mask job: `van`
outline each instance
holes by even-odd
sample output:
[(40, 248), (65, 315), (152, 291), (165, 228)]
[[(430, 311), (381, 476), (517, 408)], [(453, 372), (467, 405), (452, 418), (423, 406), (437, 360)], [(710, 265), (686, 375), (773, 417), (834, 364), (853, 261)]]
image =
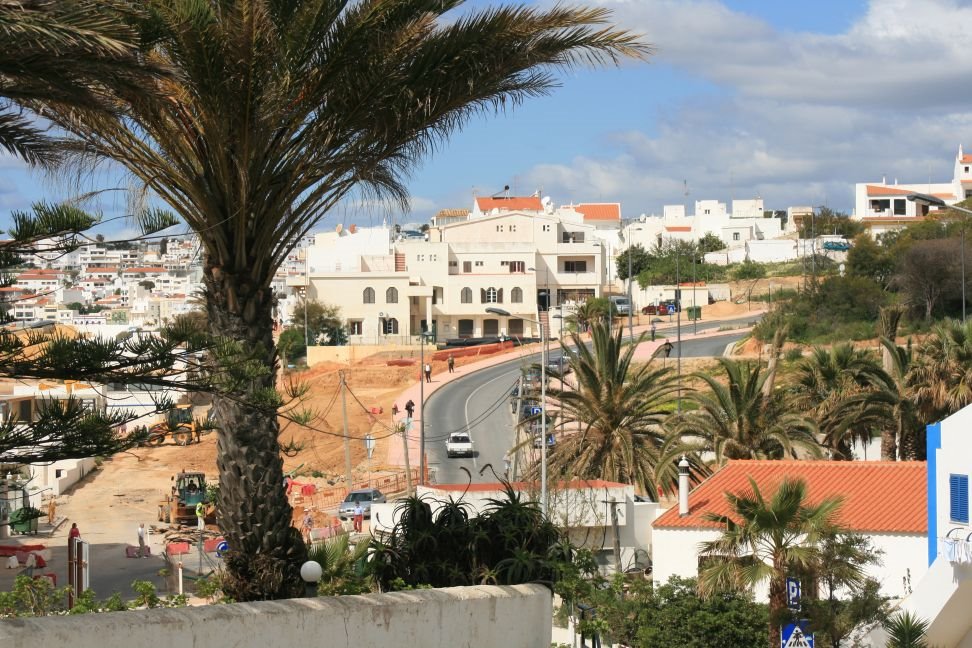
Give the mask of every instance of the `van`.
[(612, 306), (612, 311), (619, 315), (628, 315), (631, 311), (631, 304), (626, 296), (610, 296), (609, 300)]

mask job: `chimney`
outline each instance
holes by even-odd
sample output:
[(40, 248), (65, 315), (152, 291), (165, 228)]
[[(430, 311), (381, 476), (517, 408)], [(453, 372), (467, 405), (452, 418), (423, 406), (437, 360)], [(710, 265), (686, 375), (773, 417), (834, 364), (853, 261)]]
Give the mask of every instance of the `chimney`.
[(679, 499), (679, 515), (683, 517), (689, 515), (689, 469), (690, 465), (685, 456), (683, 455), (678, 465), (679, 473), (678, 495)]

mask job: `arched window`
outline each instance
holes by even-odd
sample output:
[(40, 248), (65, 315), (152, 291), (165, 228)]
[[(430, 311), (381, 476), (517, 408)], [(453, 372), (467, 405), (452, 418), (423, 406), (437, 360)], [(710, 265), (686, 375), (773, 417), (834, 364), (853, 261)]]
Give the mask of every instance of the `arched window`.
[(518, 287), (514, 287), (511, 291), (511, 303), (523, 303), (523, 293), (522, 289)]
[(370, 287), (366, 287), (363, 292), (363, 304), (375, 304), (375, 290)]
[(396, 318), (387, 318), (383, 320), (383, 331), (385, 335), (398, 335), (398, 322)]
[(492, 287), (486, 288), (485, 303), (497, 303), (498, 299), (498, 294), (496, 288)]
[(466, 304), (472, 303), (473, 294), (471, 288), (466, 287), (462, 289), (461, 294), (461, 303)]
[(394, 287), (389, 287), (386, 291), (386, 303), (393, 304), (398, 302), (398, 290)]

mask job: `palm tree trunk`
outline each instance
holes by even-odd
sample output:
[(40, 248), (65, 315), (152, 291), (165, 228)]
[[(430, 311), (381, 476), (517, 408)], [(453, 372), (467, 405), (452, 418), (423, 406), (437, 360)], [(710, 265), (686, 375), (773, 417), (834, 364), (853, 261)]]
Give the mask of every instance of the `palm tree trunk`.
[(206, 268), (207, 310), (212, 334), (238, 342), (241, 347), (240, 353), (255, 354), (255, 359), (272, 369), (267, 374), (246, 381), (230, 393), (214, 396), (217, 425), (217, 461), (220, 485), (217, 510), (220, 527), (230, 547), (225, 559), (227, 575), (222, 588), (228, 596), (238, 601), (299, 597), (304, 589), (299, 570), (308, 554), (298, 530), (292, 526), (292, 510), (283, 487), (282, 461), (278, 444), (279, 426), (275, 411), (247, 406), (259, 390), (274, 389), (277, 363), (272, 334), (272, 292), (210, 266)]
[(897, 461), (897, 429), (882, 429), (881, 436), (881, 457), (882, 461)]
[(771, 348), (770, 356), (768, 360), (767, 374), (763, 386), (762, 393), (763, 397), (769, 399), (772, 395), (776, 378), (778, 361), (781, 354), (783, 346), (786, 340), (788, 331), (786, 326), (782, 326), (775, 331)]
[(769, 640), (768, 644), (769, 648), (778, 648), (781, 641), (781, 622), (786, 610), (785, 568), (782, 564), (776, 567), (776, 574), (770, 579), (769, 590)]

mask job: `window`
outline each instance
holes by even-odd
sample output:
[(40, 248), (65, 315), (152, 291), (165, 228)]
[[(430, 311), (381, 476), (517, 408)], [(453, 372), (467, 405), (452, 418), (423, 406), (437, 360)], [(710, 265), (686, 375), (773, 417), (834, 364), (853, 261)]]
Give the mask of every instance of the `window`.
[(398, 290), (394, 287), (389, 287), (386, 291), (385, 301), (389, 304), (393, 304), (398, 303)]
[(386, 335), (398, 335), (398, 322), (396, 318), (387, 318), (382, 320), (383, 328), (383, 333)]
[(489, 287), (485, 292), (485, 298), (484, 303), (497, 303), (497, 297), (498, 295), (497, 290), (493, 287)]
[(736, 233), (733, 233), (733, 240), (735, 241), (739, 241), (740, 239), (740, 235), (738, 232), (734, 232)]
[(511, 303), (523, 303), (523, 293), (522, 289), (518, 287), (514, 287), (511, 291)]
[(437, 261), (437, 255), (435, 254), (430, 254), (429, 259), (429, 260), (433, 262)]
[(464, 261), (463, 264), (463, 272), (466, 273), (471, 273), (472, 271), (472, 263), (469, 261)]
[(524, 332), (524, 321), (521, 319), (510, 319), (507, 324), (508, 328), (508, 334), (512, 336), (522, 336)]
[(498, 232), (502, 233), (504, 230), (504, 226), (502, 225), (496, 225), (496, 232)]
[(587, 271), (586, 265), (586, 261), (564, 261), (564, 272), (571, 273), (579, 273)]
[(484, 264), (483, 261), (475, 261), (475, 266), (478, 267), (483, 267)]
[(954, 522), (969, 524), (969, 519), (968, 476), (951, 474), (949, 477), (949, 498), (950, 520)]
[(458, 266), (458, 262), (454, 260), (450, 260), (448, 265), (450, 266), (448, 267), (456, 267)]
[(562, 234), (562, 243), (585, 243), (585, 236), (584, 232), (570, 232), (564, 231)]
[(421, 262), (424, 261), (424, 254), (420, 254), (416, 256), (417, 260), (417, 261)]
[(467, 287), (462, 289), (461, 294), (461, 300), (460, 298), (461, 303), (466, 304), (472, 303), (472, 290)]
[(510, 273), (524, 273), (526, 269), (524, 261), (508, 261), (509, 269)]
[(363, 320), (348, 320), (348, 335), (363, 335)]
[(896, 199), (894, 202), (894, 215), (906, 215), (906, 199)]
[(550, 230), (550, 226), (549, 224), (546, 224), (542, 225), (542, 231), (545, 232), (549, 232)]
[(516, 232), (516, 226), (515, 224), (511, 224), (509, 230), (512, 234), (512, 232)]
[(474, 329), (474, 321), (471, 319), (460, 319), (458, 322), (458, 336), (461, 338), (469, 338), (473, 337)]
[(496, 319), (485, 319), (483, 323), (483, 336), (499, 336), (499, 321)]
[(363, 304), (375, 304), (375, 290), (370, 287), (366, 287), (363, 292)]

